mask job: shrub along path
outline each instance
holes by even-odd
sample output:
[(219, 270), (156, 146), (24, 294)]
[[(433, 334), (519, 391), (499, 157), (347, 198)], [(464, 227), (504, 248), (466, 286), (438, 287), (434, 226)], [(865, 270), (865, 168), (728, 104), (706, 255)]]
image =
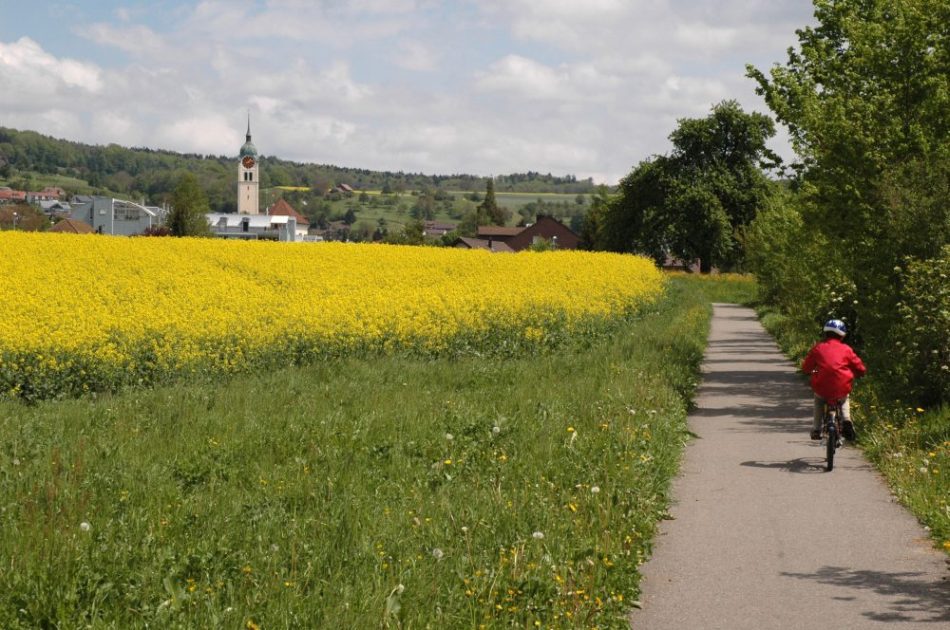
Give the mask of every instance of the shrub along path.
[(945, 555), (935, 550), (922, 527), (893, 500), (882, 480), (854, 447), (837, 452), (834, 472), (824, 472), (824, 449), (808, 439), (811, 413), (810, 391), (762, 328), (749, 308), (717, 303), (703, 369), (704, 377), (689, 427), (698, 437), (687, 447), (681, 474), (674, 485), (672, 519), (662, 525), (652, 560), (643, 566), (642, 609), (631, 614), (631, 625), (636, 629), (853, 628), (891, 627), (896, 621), (901, 629), (945, 627), (950, 621), (950, 576)]

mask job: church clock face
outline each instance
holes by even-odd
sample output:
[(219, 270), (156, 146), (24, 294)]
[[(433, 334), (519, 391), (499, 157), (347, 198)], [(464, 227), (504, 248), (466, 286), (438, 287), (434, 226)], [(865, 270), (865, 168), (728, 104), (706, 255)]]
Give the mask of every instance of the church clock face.
[(246, 169), (250, 169), (254, 167), (255, 161), (253, 157), (249, 156), (245, 156), (242, 160), (242, 164)]

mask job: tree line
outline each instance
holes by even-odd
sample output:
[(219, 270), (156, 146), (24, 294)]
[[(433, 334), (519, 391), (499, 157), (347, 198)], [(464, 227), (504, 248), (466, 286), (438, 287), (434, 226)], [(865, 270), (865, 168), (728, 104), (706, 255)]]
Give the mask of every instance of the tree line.
[[(207, 196), (211, 208), (220, 212), (236, 212), (234, 157), (180, 153), (142, 148), (125, 148), (114, 144), (99, 146), (57, 139), (34, 132), (0, 127), (0, 179), (18, 188), (32, 188), (31, 173), (71, 177), (88, 183), (86, 189), (68, 192), (110, 192), (160, 205), (169, 202), (178, 183), (187, 172), (194, 175)], [(261, 188), (281, 186), (305, 187), (322, 193), (340, 184), (347, 184), (358, 189), (381, 190), (395, 193), (428, 189), (463, 191), (484, 191), (487, 178), (471, 175), (426, 175), (419, 173), (392, 172), (296, 162), (264, 155), (260, 162)], [(534, 172), (498, 176), (494, 181), (500, 192), (540, 192), (589, 193), (595, 188), (591, 180), (578, 180), (573, 174), (562, 177)]]

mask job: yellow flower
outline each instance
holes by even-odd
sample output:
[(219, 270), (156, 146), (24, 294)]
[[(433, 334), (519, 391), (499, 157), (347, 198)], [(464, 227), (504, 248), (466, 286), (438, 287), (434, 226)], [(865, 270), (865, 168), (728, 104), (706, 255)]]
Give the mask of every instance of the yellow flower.
[[(405, 349), (438, 352), (450, 349), (454, 341), (480, 337), (545, 343), (595, 320), (622, 317), (659, 298), (664, 289), (664, 277), (650, 260), (635, 256), (573, 251), (499, 256), (480, 251), (334, 243), (300, 244), (193, 239), (126, 239), (8, 231), (0, 234), (0, 358), (14, 377), (3, 396), (19, 396), (27, 384), (74, 388), (66, 395), (89, 389), (98, 374), (116, 374), (114, 387), (128, 385), (129, 374), (185, 375), (197, 372), (226, 375), (272, 363), (275, 356), (373, 350), (385, 353)], [(261, 314), (250, 326), (247, 313)]]

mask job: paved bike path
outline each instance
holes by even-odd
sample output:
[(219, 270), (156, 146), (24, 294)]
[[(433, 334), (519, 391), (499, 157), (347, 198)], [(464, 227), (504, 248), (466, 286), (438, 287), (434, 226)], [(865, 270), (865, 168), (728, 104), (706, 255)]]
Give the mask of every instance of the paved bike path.
[(824, 472), (824, 448), (807, 438), (811, 420), (810, 390), (748, 308), (716, 303), (696, 409), (688, 419), (695, 437), (686, 449), (682, 470), (673, 487), (672, 520), (662, 523), (652, 559), (643, 566), (642, 609), (631, 613), (631, 626), (638, 630), (849, 629), (886, 628), (904, 630), (950, 628), (950, 568), (944, 554), (933, 549), (921, 525), (892, 498), (882, 479), (854, 448), (838, 450), (834, 472)]

